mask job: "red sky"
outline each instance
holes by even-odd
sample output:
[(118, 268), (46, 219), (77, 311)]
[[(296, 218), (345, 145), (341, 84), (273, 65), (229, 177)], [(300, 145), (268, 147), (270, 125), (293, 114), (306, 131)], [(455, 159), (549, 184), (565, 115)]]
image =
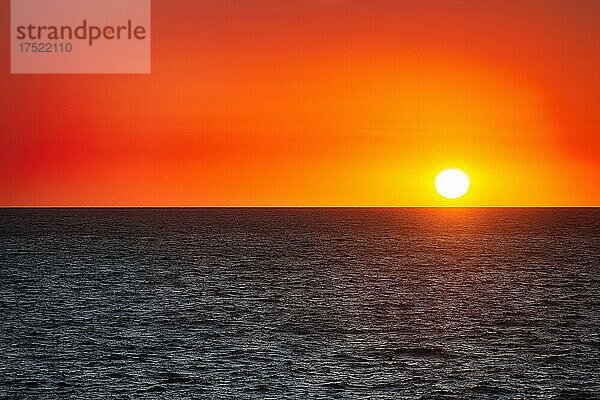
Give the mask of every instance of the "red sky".
[[(4, 51), (0, 57), (0, 206), (309, 206), (326, 205), (415, 206), (446, 205), (507, 206), (600, 205), (600, 2), (592, 0), (457, 1), (445, 0), (201, 0), (152, 1), (152, 73), (148, 75), (10, 75), (9, 1), (0, 4), (1, 43)], [(433, 184), (437, 171), (455, 166), (469, 173), (473, 189), (462, 199), (451, 202), (436, 195)]]

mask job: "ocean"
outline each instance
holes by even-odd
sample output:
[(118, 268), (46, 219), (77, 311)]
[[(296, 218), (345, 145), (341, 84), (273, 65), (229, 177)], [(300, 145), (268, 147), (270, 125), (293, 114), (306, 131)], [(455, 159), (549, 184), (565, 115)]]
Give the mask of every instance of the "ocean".
[(302, 399), (600, 399), (600, 208), (352, 209), (215, 209), (0, 209), (0, 399), (102, 398)]

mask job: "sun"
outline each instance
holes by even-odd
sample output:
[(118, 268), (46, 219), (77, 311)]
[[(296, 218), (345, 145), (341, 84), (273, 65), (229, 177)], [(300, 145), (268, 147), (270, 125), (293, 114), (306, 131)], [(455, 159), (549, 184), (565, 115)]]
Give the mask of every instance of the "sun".
[(469, 189), (470, 185), (469, 177), (462, 171), (458, 169), (446, 169), (438, 174), (435, 181), (435, 186), (438, 193), (445, 198), (450, 199), (456, 199), (465, 195)]

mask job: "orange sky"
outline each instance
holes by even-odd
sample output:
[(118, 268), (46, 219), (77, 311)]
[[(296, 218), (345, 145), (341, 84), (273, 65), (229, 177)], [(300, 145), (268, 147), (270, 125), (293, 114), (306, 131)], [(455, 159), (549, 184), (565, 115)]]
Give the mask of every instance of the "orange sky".
[[(446, 205), (507, 206), (600, 205), (600, 1), (521, 0), (517, 1), (385, 0), (155, 0), (152, 12), (152, 75), (10, 75), (9, 70), (9, 1), (0, 3), (1, 44), (0, 83), (0, 206), (185, 206), (324, 205), (415, 206)], [(436, 173), (447, 167), (459, 167), (471, 175), (472, 189), (464, 199), (448, 201), (436, 194), (433, 184)]]

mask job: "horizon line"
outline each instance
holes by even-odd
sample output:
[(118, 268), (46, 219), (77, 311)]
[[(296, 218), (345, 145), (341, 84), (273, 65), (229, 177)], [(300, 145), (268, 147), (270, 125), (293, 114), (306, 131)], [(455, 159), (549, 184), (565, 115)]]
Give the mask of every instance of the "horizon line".
[(87, 206), (75, 205), (73, 206), (0, 206), (0, 210), (31, 209), (66, 209), (64, 210), (73, 209), (431, 209), (453, 209), (465, 209), (469, 208), (478, 209), (495, 209), (506, 208), (525, 209), (529, 208), (534, 209), (554, 208), (561, 209), (586, 208), (590, 209), (595, 208), (600, 208), (600, 205), (528, 205), (504, 206), (500, 205), (484, 206), (412, 206), (378, 205), (373, 206), (361, 205), (264, 205), (250, 206), (246, 205), (226, 206), (227, 205), (201, 206), (175, 206), (171, 205), (159, 206), (150, 206), (146, 205), (138, 206)]

